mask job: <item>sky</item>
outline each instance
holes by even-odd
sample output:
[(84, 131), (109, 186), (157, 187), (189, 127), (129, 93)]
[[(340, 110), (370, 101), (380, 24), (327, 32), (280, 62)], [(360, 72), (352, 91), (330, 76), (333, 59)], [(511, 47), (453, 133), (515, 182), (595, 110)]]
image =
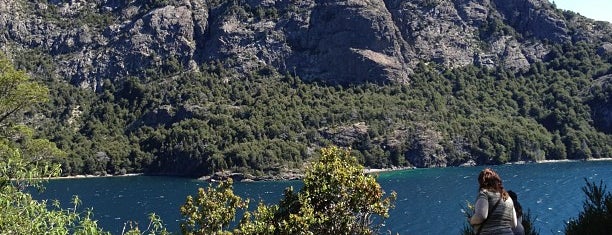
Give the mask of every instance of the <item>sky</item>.
[(612, 0), (548, 0), (557, 4), (557, 8), (561, 9), (570, 10), (578, 13), (583, 16), (593, 19), (598, 20), (612, 22)]

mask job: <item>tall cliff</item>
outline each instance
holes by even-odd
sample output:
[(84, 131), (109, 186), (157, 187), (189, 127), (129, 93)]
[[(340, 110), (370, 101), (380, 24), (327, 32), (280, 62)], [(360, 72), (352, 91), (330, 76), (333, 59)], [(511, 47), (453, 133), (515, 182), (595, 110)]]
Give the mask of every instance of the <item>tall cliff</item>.
[(597, 22), (575, 15), (568, 16), (556, 9), (546, 0), (329, 0), (233, 0), (225, 1), (203, 0), (140, 0), (124, 1), (114, 0), (28, 1), (0, 0), (0, 48), (10, 55), (34, 49), (49, 54), (55, 67), (53, 73), (75, 85), (97, 89), (105, 77), (114, 80), (133, 75), (142, 75), (149, 69), (177, 65), (187, 70), (195, 69), (207, 62), (218, 60), (240, 72), (247, 72), (265, 66), (271, 66), (282, 72), (287, 72), (308, 80), (312, 79), (342, 83), (370, 81), (378, 83), (408, 83), (413, 69), (419, 62), (439, 64), (447, 68), (475, 65), (491, 67), (501, 66), (515, 70), (526, 69), (531, 64), (545, 58), (553, 43), (586, 41), (610, 48), (611, 25), (603, 22)]

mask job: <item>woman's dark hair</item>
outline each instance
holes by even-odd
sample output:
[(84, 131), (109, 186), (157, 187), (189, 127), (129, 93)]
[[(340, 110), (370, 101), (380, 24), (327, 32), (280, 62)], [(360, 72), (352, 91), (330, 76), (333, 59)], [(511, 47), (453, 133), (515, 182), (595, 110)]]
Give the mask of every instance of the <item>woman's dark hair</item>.
[(482, 170), (479, 175), (478, 178), (479, 185), (479, 189), (485, 189), (497, 192), (501, 195), (503, 200), (506, 201), (509, 197), (508, 193), (504, 190), (501, 178), (499, 176), (496, 172), (489, 168), (485, 168), (487, 169)]
[(509, 190), (511, 191), (508, 191), (509, 196), (513, 201), (515, 210), (517, 214), (517, 218), (522, 216), (522, 207), (518, 201), (517, 194), (513, 191)]

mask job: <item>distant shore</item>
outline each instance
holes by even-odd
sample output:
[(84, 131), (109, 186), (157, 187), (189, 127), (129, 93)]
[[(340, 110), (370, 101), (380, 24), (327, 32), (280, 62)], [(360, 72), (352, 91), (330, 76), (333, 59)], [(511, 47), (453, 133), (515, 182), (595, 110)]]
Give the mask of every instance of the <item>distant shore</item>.
[(579, 162), (598, 161), (612, 161), (612, 158), (592, 158), (588, 159), (567, 159), (553, 160), (549, 160), (529, 161), (521, 161), (506, 163), (507, 164), (519, 164), (538, 163), (553, 163), (572, 162)]
[(364, 168), (364, 173), (367, 174), (379, 173), (384, 172), (397, 171), (413, 169), (417, 169), (414, 167), (395, 167), (391, 168)]
[(612, 161), (612, 158), (591, 158), (589, 159), (579, 159), (581, 160), (576, 159), (572, 159), (554, 160), (545, 160), (537, 161), (537, 163), (547, 163), (566, 162), (573, 162), (592, 161)]
[(74, 179), (93, 178), (113, 177), (123, 177), (140, 176), (145, 174), (139, 173), (128, 173), (130, 174), (112, 175), (114, 174), (98, 175), (77, 175), (63, 176), (44, 178), (45, 179), (49, 179), (53, 180), (58, 179)]
[[(212, 176), (204, 176), (199, 178), (200, 180), (211, 181), (223, 180), (223, 178), (233, 178), (237, 181), (243, 181), (247, 182), (258, 181), (291, 180), (302, 179), (303, 175), (295, 172), (271, 176), (246, 177), (240, 173), (230, 173), (226, 172), (224, 176), (218, 177)], [(584, 160), (572, 159), (551, 160), (529, 161), (524, 161), (510, 162), (505, 164), (538, 164), (572, 162), (599, 161), (612, 161), (612, 158), (592, 158)], [(120, 177), (141, 176), (145, 174), (141, 173), (130, 173), (128, 174), (114, 175), (110, 174), (104, 175), (81, 175), (65, 176), (46, 178), (44, 179), (77, 179), (90, 178), (113, 177)], [(378, 173), (396, 171), (415, 169), (417, 167), (395, 167), (391, 168), (364, 168), (364, 174), (374, 174)], [(479, 166), (477, 165), (462, 165), (457, 167), (474, 166)], [(455, 167), (454, 165), (449, 167)]]

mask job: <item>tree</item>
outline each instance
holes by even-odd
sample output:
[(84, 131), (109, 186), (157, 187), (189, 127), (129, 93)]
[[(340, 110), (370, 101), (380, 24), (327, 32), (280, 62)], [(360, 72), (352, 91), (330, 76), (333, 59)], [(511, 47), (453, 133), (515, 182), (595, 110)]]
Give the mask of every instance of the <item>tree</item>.
[[(51, 160), (65, 155), (50, 140), (36, 138), (32, 129), (24, 125), (16, 124), (21, 113), (37, 104), (47, 100), (47, 88), (30, 80), (25, 72), (15, 70), (7, 59), (3, 59), (0, 55), (0, 212), (0, 230), (2, 234), (81, 234), (85, 235), (110, 234), (98, 227), (97, 222), (91, 219), (91, 211), (78, 212), (77, 208), (81, 201), (76, 196), (73, 200), (73, 209), (62, 209), (57, 201), (53, 203), (54, 209), (49, 209), (47, 201), (34, 200), (30, 194), (24, 190), (29, 187), (41, 188), (40, 182), (44, 178), (59, 176), (61, 169), (59, 164), (53, 163)], [(165, 230), (156, 216), (152, 215), (152, 227), (146, 230), (150, 234), (166, 234)], [(130, 234), (141, 234), (137, 227), (135, 227), (126, 232)]]
[(230, 224), (235, 218), (236, 210), (246, 208), (248, 204), (248, 200), (244, 200), (233, 193), (232, 180), (230, 179), (225, 182), (221, 182), (218, 186), (214, 187), (209, 186), (207, 190), (199, 187), (197, 197), (188, 196), (186, 202), (180, 209), (181, 214), (187, 218), (180, 224), (182, 234), (195, 234), (199, 235), (210, 234), (232, 234), (227, 230)]
[(55, 203), (57, 210), (48, 210), (46, 201), (35, 201), (29, 193), (23, 191), (26, 187), (37, 186), (40, 178), (58, 176), (60, 172), (60, 166), (49, 161), (50, 156), (61, 155), (61, 151), (53, 144), (47, 140), (33, 138), (33, 130), (23, 125), (16, 125), (13, 119), (20, 113), (36, 104), (47, 100), (47, 89), (43, 86), (31, 81), (24, 71), (15, 70), (8, 60), (0, 57), (0, 212), (0, 232), (11, 234), (65, 234), (69, 233), (82, 234), (107, 234), (98, 228), (96, 222), (91, 220), (89, 213), (76, 213), (76, 207), (80, 201), (76, 197), (74, 201), (74, 210), (67, 210), (59, 209), (59, 204)]
[(28, 75), (23, 70), (16, 70), (8, 60), (1, 56), (0, 57), (0, 129), (10, 125), (9, 118), (26, 109), (31, 107), (35, 104), (47, 101), (48, 99), (48, 89), (44, 86), (30, 80)]
[(235, 219), (235, 213), (238, 208), (245, 208), (248, 200), (244, 201), (233, 193), (231, 185), (233, 181), (223, 182), (213, 188), (206, 190), (200, 189), (196, 198), (189, 196), (186, 202), (181, 208), (181, 213), (186, 217), (181, 225), (182, 232), (186, 234), (339, 234), (374, 234), (378, 232), (371, 216), (378, 216), (382, 219), (387, 218), (389, 209), (393, 207), (393, 202), (396, 197), (394, 191), (389, 197), (384, 197), (384, 192), (373, 176), (364, 174), (363, 167), (357, 163), (356, 157), (350, 155), (350, 150), (342, 149), (335, 147), (322, 148), (320, 158), (307, 168), (303, 188), (297, 193), (291, 188), (285, 189), (284, 198), (276, 205), (266, 206), (262, 202), (254, 212), (245, 212), (243, 218), (232, 232), (229, 228), (230, 222)]
[[(294, 207), (281, 206), (280, 211), (290, 212), (280, 216), (286, 224), (285, 229), (303, 229), (302, 233), (323, 234), (371, 234), (376, 233), (376, 227), (372, 222), (372, 216), (377, 215), (383, 218), (387, 218), (389, 209), (393, 207), (393, 202), (396, 197), (395, 191), (389, 197), (383, 198), (384, 192), (373, 176), (364, 174), (363, 168), (351, 154), (349, 150), (332, 147), (321, 149), (321, 157), (308, 168), (304, 180), (304, 185), (300, 192), (295, 195), (289, 190), (285, 195), (283, 205), (299, 205)], [(285, 231), (291, 233), (294, 231)]]
[(586, 186), (581, 187), (586, 196), (583, 206), (583, 211), (580, 212), (577, 218), (571, 219), (568, 222), (565, 227), (565, 234), (569, 235), (578, 234), (591, 234), (595, 235), (600, 234), (609, 234), (612, 229), (612, 193), (608, 192), (602, 180), (598, 185), (585, 179)]
[[(46, 177), (55, 176), (59, 174), (59, 165), (49, 164), (49, 157), (55, 155), (61, 155), (61, 151), (53, 144), (47, 140), (33, 138), (33, 130), (24, 125), (16, 124), (14, 118), (24, 111), (38, 103), (46, 101), (48, 92), (46, 87), (31, 81), (24, 71), (15, 70), (12, 64), (6, 59), (0, 56), (0, 186), (10, 188), (5, 188), (8, 192), (13, 191), (11, 188), (22, 189), (30, 184), (35, 179)], [(23, 155), (28, 153), (28, 157)]]

